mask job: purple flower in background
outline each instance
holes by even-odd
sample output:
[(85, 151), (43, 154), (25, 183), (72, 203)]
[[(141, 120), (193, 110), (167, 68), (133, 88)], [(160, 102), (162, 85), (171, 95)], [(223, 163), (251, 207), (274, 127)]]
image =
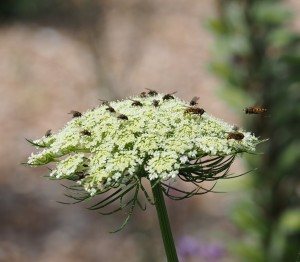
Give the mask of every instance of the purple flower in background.
[(207, 244), (197, 240), (197, 239), (190, 237), (183, 237), (178, 241), (177, 245), (178, 249), (178, 254), (180, 258), (180, 260), (185, 261), (183, 260), (188, 258), (195, 257), (200, 257), (209, 261), (216, 261), (224, 256), (225, 252), (225, 248), (220, 245), (216, 244)]

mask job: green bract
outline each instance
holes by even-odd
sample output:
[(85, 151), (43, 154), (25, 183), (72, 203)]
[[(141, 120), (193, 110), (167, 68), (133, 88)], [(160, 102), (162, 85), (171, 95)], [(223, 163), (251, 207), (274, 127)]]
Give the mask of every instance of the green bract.
[[(257, 138), (248, 132), (239, 130), (244, 136), (242, 140), (228, 139), (228, 133), (233, 132), (233, 126), (215, 118), (206, 113), (202, 114), (193, 114), (185, 111), (189, 108), (189, 104), (176, 97), (172, 99), (164, 99), (162, 93), (155, 96), (139, 97), (108, 103), (116, 111), (112, 113), (108, 106), (104, 104), (86, 112), (68, 122), (64, 128), (57, 133), (31, 142), (37, 147), (43, 148), (43, 150), (30, 156), (27, 164), (34, 166), (44, 165), (55, 161), (56, 167), (51, 171), (50, 176), (55, 179), (68, 179), (76, 181), (90, 196), (110, 189), (129, 184), (131, 180), (143, 177), (153, 180), (163, 182), (170, 179), (174, 180), (178, 177), (184, 180), (198, 173), (202, 170), (208, 180), (216, 177), (218, 173), (227, 170), (229, 166), (223, 169), (220, 163), (227, 163), (226, 156), (233, 157), (238, 153), (245, 152), (253, 152), (258, 142)], [(153, 99), (160, 101), (158, 106), (153, 105)], [(141, 105), (137, 105), (133, 100), (140, 101)], [(206, 180), (202, 177), (199, 182)], [(198, 161), (205, 156), (205, 160)], [(206, 158), (209, 156), (218, 158)], [(121, 116), (126, 115), (128, 119)], [(212, 168), (216, 168), (215, 173)]]

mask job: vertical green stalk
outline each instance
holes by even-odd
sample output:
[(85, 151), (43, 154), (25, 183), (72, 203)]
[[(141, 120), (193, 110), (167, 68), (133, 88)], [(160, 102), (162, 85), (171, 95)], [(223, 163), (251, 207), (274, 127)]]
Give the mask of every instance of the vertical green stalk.
[(170, 225), (168, 216), (164, 199), (161, 186), (159, 183), (155, 183), (155, 181), (151, 181), (153, 195), (158, 216), (161, 232), (164, 244), (166, 254), (168, 262), (178, 262), (178, 259), (174, 242)]

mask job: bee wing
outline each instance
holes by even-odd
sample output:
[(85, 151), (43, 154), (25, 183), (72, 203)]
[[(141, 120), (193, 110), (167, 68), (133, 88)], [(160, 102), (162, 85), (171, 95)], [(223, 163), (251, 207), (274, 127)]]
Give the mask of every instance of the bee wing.
[(200, 99), (200, 97), (194, 96), (191, 101), (196, 102)]

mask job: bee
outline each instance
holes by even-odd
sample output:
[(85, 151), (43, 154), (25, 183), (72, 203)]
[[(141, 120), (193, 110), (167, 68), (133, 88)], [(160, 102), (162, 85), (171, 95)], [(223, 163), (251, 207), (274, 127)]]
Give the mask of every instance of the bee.
[(115, 113), (116, 112), (114, 108), (110, 106), (109, 106), (105, 109), (108, 111), (112, 113)]
[(46, 137), (48, 137), (52, 135), (51, 131), (53, 130), (51, 129), (50, 129), (46, 131), (45, 136)]
[(146, 88), (148, 91), (149, 89), (148, 95), (150, 96), (154, 96), (158, 95), (158, 92), (154, 90)]
[(189, 102), (190, 106), (194, 106), (198, 104), (198, 102), (196, 101), (198, 101), (200, 97), (194, 96), (190, 102), (190, 104)]
[(104, 105), (109, 106), (109, 101), (100, 99), (97, 99), (102, 102), (101, 105)]
[(83, 135), (91, 136), (91, 132), (85, 129), (79, 132)]
[(202, 116), (205, 112), (206, 111), (202, 108), (194, 107), (189, 107), (183, 112), (186, 114), (196, 114)]
[(116, 117), (119, 119), (126, 120), (128, 120), (128, 117), (124, 114), (120, 114)]
[(172, 95), (176, 93), (178, 91), (168, 94), (164, 95), (162, 99), (165, 100), (175, 99), (174, 98)]
[(143, 98), (147, 97), (147, 93), (145, 92), (141, 92), (140, 95), (141, 98)]
[(80, 117), (83, 115), (79, 112), (74, 110), (72, 110), (67, 114), (72, 114), (73, 116), (73, 118)]
[(152, 103), (154, 107), (158, 107), (159, 105), (159, 101), (157, 100), (153, 100), (153, 102)]
[(266, 110), (268, 109), (261, 107), (246, 107), (248, 108), (244, 108), (243, 111), (245, 111), (246, 114), (262, 114), (268, 111)]
[(143, 105), (140, 101), (136, 100), (129, 99), (132, 101), (133, 101), (132, 106), (138, 106), (142, 107)]
[(244, 134), (240, 132), (236, 131), (232, 131), (234, 132), (228, 132), (227, 139), (233, 139), (239, 141), (240, 141), (244, 138)]

